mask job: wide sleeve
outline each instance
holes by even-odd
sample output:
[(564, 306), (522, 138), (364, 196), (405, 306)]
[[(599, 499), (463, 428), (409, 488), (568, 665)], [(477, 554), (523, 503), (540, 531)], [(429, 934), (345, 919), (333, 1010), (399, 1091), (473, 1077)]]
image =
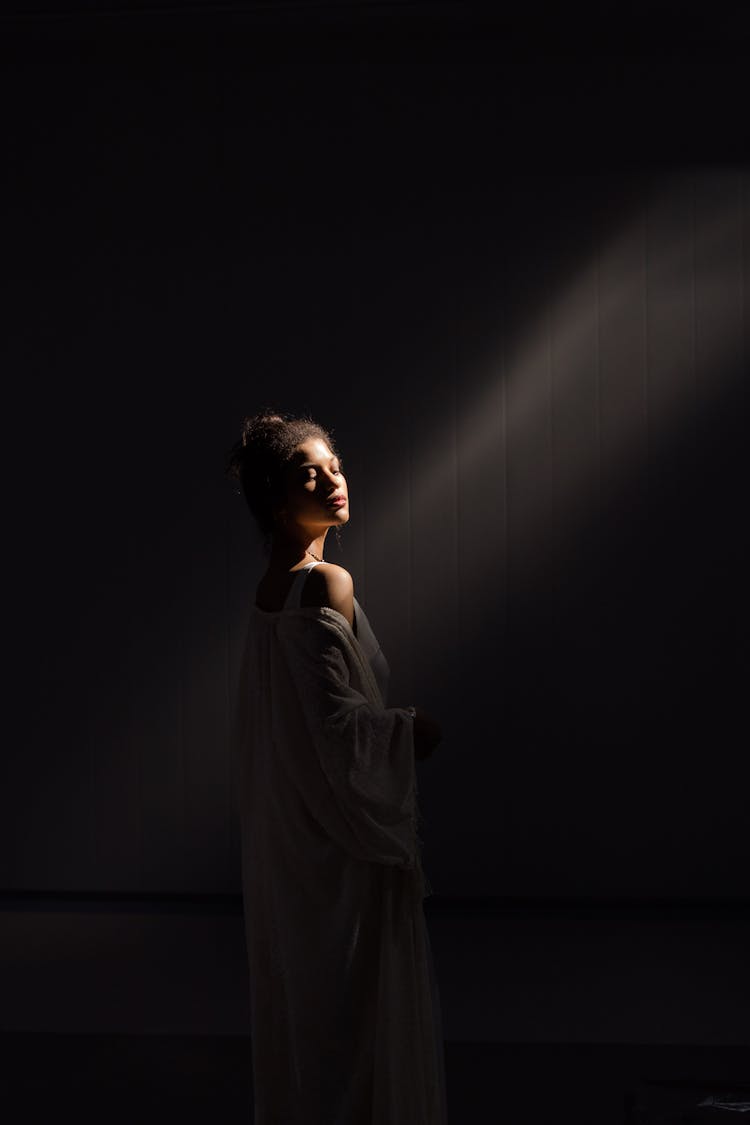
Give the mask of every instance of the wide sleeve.
[[(306, 735), (295, 748), (297, 756), (313, 755), (324, 778), (324, 787), (330, 800), (317, 811), (325, 820), (325, 828), (340, 845), (359, 859), (411, 868), (420, 867), (417, 827), (418, 812), (412, 717), (405, 709), (384, 707), (371, 672), (353, 634), (336, 621), (332, 611), (321, 611), (320, 616), (288, 615), (278, 633), (279, 651), (293, 699)], [(288, 708), (281, 699), (273, 722), (283, 729), (291, 718)]]

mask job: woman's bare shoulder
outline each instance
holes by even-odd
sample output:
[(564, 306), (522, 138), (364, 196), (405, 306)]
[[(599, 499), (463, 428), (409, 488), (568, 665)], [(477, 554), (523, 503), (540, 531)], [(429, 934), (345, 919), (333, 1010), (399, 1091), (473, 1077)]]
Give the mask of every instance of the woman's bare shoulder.
[(353, 601), (354, 589), (352, 576), (345, 568), (333, 563), (322, 563), (311, 570), (304, 585), (301, 600), (302, 606), (312, 606), (329, 607), (339, 612), (353, 625), (354, 615)]

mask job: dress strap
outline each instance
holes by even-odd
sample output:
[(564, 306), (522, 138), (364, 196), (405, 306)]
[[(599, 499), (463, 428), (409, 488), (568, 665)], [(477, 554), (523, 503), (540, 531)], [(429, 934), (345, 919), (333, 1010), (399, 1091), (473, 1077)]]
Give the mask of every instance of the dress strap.
[(284, 609), (293, 609), (300, 608), (302, 589), (310, 570), (320, 563), (317, 561), (313, 561), (300, 568), (296, 574), (288, 593), (284, 603)]

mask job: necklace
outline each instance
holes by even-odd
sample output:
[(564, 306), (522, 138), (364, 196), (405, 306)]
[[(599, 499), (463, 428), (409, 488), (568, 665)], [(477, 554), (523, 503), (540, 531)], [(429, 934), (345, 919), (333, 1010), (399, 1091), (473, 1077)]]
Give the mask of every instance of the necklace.
[(319, 562), (321, 562), (324, 560), (322, 558), (316, 555), (308, 549), (306, 549), (306, 553), (310, 555), (314, 559)]

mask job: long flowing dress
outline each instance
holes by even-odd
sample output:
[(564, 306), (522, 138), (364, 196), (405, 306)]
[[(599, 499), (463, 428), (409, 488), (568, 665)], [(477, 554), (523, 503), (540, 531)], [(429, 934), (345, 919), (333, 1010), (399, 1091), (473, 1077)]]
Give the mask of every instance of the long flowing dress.
[(255, 1125), (447, 1125), (443, 1033), (438, 990), (422, 902), (432, 892), (422, 870), (412, 717), (406, 709), (386, 707), (389, 668), (361, 605), (354, 599), (355, 630), (341, 614), (328, 607), (300, 607), (301, 588), (313, 563), (299, 571), (281, 611), (251, 610), (240, 679), (239, 716), (243, 896), (249, 965)]

